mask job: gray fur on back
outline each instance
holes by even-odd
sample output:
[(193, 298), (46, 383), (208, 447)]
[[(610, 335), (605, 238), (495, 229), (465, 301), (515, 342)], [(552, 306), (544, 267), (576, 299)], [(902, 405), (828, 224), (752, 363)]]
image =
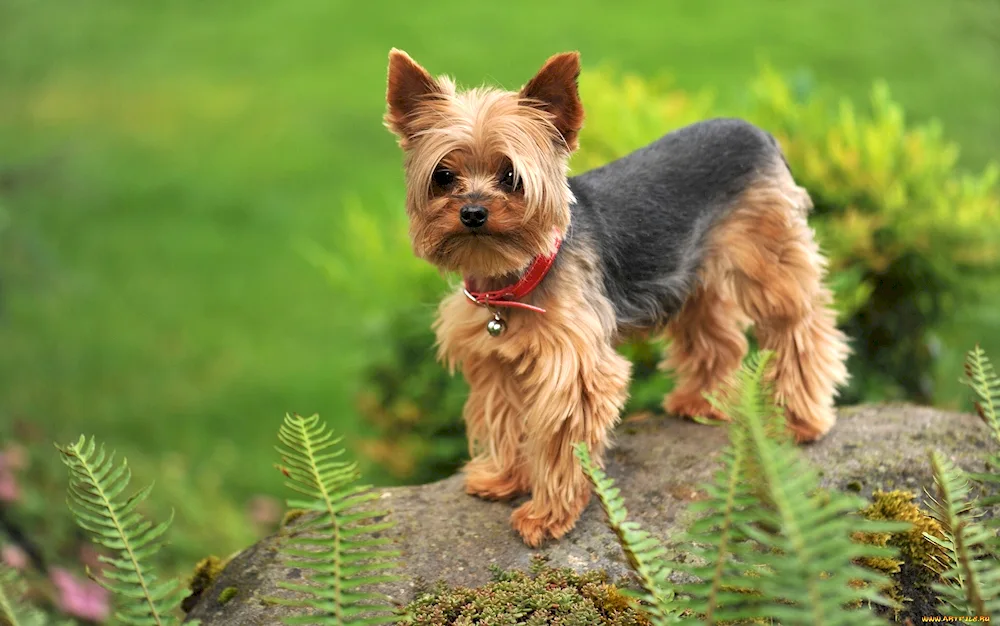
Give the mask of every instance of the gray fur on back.
[(675, 130), (649, 145), (608, 164), (568, 179), (577, 202), (572, 207), (572, 223), (564, 245), (591, 248), (600, 259), (604, 289), (614, 308), (619, 330), (660, 326), (678, 311), (693, 287), (710, 227), (729, 211), (749, 185), (778, 166), (785, 167), (779, 147), (771, 135), (745, 121), (734, 119), (713, 119)]

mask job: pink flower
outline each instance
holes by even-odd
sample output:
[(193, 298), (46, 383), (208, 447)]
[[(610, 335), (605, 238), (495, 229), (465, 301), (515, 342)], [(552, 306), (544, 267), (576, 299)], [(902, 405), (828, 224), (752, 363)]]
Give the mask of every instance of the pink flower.
[(9, 443), (0, 455), (0, 468), (5, 468), (15, 471), (23, 470), (28, 466), (28, 454), (26, 449), (22, 446), (16, 443)]
[(63, 613), (78, 618), (94, 622), (104, 622), (110, 615), (110, 595), (108, 591), (93, 581), (81, 581), (63, 568), (53, 567), (50, 574), (51, 579), (57, 591), (57, 605)]
[(0, 501), (4, 502), (13, 503), (20, 499), (21, 492), (18, 484), (13, 472), (7, 470), (0, 463)]
[(259, 526), (270, 527), (276, 524), (280, 521), (283, 511), (280, 501), (272, 497), (268, 496), (259, 495), (253, 497), (249, 502), (247, 506), (248, 514), (252, 523)]
[(29, 558), (26, 552), (18, 546), (13, 544), (5, 544), (0, 550), (0, 561), (8, 567), (17, 570), (23, 570), (29, 565)]
[(23, 447), (17, 444), (8, 444), (0, 454), (0, 502), (14, 502), (20, 499), (21, 493), (15, 474), (27, 466), (27, 452)]

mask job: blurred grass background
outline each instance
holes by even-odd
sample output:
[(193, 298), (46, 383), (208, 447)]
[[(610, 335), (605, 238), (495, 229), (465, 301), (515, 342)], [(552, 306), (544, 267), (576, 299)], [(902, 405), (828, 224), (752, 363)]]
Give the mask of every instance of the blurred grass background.
[[(240, 548), (258, 531), (246, 521), (248, 503), (256, 493), (282, 494), (280, 475), (272, 468), (275, 433), (284, 412), (320, 413), (351, 442), (372, 434), (353, 403), (362, 386), (358, 369), (372, 349), (358, 329), (365, 324), (351, 300), (334, 288), (303, 251), (315, 245), (337, 253), (345, 204), (355, 202), (398, 231), (403, 189), (400, 153), (381, 123), (388, 49), (404, 48), (433, 73), (450, 73), (466, 86), (484, 81), (517, 88), (555, 51), (580, 49), (585, 67), (608, 63), (644, 77), (670, 75), (679, 89), (711, 90), (722, 103), (738, 103), (763, 59), (787, 74), (803, 73), (857, 101), (864, 101), (874, 80), (884, 78), (913, 121), (940, 119), (948, 137), (962, 145), (961, 166), (980, 170), (1000, 144), (1000, 3), (990, 0), (914, 0), (638, 2), (613, 8), (597, 1), (559, 2), (447, 3), (276, 1), (135, 3), (116, 0), (0, 0), (0, 218), (0, 436), (31, 441), (33, 463), (55, 461), (49, 441), (67, 442), (86, 431), (129, 455), (140, 482), (159, 481), (153, 498), (179, 510), (174, 535), (176, 562)], [(1000, 329), (994, 301), (941, 330), (960, 350)], [(940, 404), (956, 405), (957, 362), (943, 362)], [(377, 483), (391, 482), (390, 474), (369, 463), (365, 474)], [(56, 497), (56, 491), (37, 497), (39, 511)], [(392, 301), (394, 293), (379, 293), (371, 301)]]

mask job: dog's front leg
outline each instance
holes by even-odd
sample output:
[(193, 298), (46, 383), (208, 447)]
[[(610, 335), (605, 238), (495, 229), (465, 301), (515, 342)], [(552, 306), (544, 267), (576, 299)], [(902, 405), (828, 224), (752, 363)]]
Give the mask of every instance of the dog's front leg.
[(484, 326), (488, 318), (483, 310), (470, 305), (463, 292), (457, 292), (442, 300), (434, 326), (438, 348), (438, 358), (453, 372), (460, 370), (471, 388), (463, 410), (469, 446), (470, 460), (464, 468), (466, 492), (489, 499), (505, 499), (525, 492), (530, 488), (527, 469), (521, 454), (524, 421), (523, 396), (510, 360), (499, 355), (497, 340), (487, 335)]
[(520, 387), (509, 366), (493, 355), (470, 358), (464, 365), (464, 374), (470, 386), (470, 393), (464, 408), (463, 415), (466, 425), (471, 460), (464, 467), (466, 492), (489, 499), (505, 499), (525, 492), (530, 488), (528, 469), (522, 456), (522, 446), (524, 417)]
[(631, 363), (616, 352), (610, 344), (597, 339), (599, 333), (588, 341), (585, 334), (564, 332), (547, 336), (544, 344), (533, 357), (522, 362), (519, 368), (525, 395), (525, 425), (524, 456), (530, 471), (532, 498), (512, 513), (511, 523), (527, 544), (535, 548), (547, 537), (560, 538), (573, 528), (590, 498), (590, 487), (573, 453), (572, 445), (579, 441), (587, 444), (596, 462), (603, 463), (603, 454), (627, 397)]

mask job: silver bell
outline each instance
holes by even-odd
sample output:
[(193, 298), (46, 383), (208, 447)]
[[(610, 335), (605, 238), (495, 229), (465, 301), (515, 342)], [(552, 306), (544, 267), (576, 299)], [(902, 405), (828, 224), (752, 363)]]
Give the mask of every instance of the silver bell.
[(506, 329), (506, 325), (503, 319), (498, 314), (494, 314), (494, 318), (488, 321), (486, 328), (488, 333), (493, 337), (498, 337), (504, 333)]

